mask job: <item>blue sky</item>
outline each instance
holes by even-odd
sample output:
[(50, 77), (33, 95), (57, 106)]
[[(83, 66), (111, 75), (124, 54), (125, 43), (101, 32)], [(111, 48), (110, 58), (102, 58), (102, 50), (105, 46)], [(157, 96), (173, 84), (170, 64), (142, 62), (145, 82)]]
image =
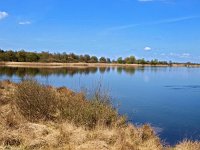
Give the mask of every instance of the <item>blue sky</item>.
[(104, 56), (114, 58), (121, 56), (125, 57), (130, 55), (134, 55), (139, 58), (144, 58), (148, 59), (157, 58), (162, 60), (185, 61), (200, 62), (200, 1), (198, 0), (0, 0), (0, 48), (6, 50), (11, 49), (18, 50), (23, 49), (31, 51), (68, 52), (73, 52), (79, 54), (88, 54), (100, 56)]

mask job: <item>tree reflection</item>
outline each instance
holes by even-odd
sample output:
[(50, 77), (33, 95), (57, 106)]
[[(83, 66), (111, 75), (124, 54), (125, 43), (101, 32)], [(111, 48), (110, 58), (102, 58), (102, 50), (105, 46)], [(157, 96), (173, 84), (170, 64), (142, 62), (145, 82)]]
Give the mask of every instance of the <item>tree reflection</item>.
[(126, 74), (133, 75), (135, 74), (136, 68), (134, 67), (117, 67), (117, 72), (120, 74), (122, 74), (122, 72), (125, 72)]
[(19, 77), (23, 77), (28, 76), (33, 77), (39, 75), (45, 77), (51, 75), (67, 75), (74, 76), (76, 74), (87, 74), (91, 73), (93, 74), (97, 72), (98, 68), (94, 67), (88, 68), (30, 68), (12, 67), (0, 67), (0, 76), (5, 75), (9, 77), (17, 76)]
[(0, 76), (2, 76), (4, 75), (8, 77), (19, 76), (17, 77), (23, 78), (27, 76), (30, 77), (34, 77), (40, 75), (38, 76), (46, 77), (50, 75), (54, 75), (59, 76), (61, 75), (64, 76), (68, 75), (73, 77), (73, 76), (77, 74), (84, 75), (93, 74), (97, 73), (98, 69), (101, 74), (108, 73), (111, 71), (113, 72), (116, 71), (120, 74), (123, 72), (124, 72), (127, 74), (134, 75), (136, 70), (136, 68), (132, 67), (115, 67), (117, 68), (111, 67), (96, 67), (78, 68), (70, 67), (64, 68), (31, 68), (13, 67), (0, 67)]

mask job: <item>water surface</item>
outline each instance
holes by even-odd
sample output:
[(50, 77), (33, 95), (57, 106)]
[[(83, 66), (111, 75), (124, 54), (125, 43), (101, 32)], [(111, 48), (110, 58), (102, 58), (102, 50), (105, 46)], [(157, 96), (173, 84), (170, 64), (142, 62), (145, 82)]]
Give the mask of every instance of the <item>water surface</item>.
[(90, 90), (97, 86), (99, 81), (103, 85), (105, 89), (109, 91), (111, 95), (114, 99), (113, 103), (119, 105), (119, 112), (128, 116), (129, 121), (139, 125), (145, 123), (151, 124), (155, 129), (161, 138), (161, 139), (170, 144), (174, 144), (183, 139), (193, 139), (200, 140), (200, 68), (188, 68), (184, 67), (180, 68), (176, 67), (142, 67), (136, 68), (128, 67), (124, 68), (122, 67), (114, 68), (116, 67), (102, 68), (87, 68), (83, 69), (71, 68), (47, 69), (29, 68), (18, 68), (0, 67), (0, 80), (8, 79), (17, 82), (23, 80), (26, 76), (30, 76), (45, 84), (49, 84), (57, 87), (66, 86), (74, 90), (79, 91), (84, 88), (86, 88)]

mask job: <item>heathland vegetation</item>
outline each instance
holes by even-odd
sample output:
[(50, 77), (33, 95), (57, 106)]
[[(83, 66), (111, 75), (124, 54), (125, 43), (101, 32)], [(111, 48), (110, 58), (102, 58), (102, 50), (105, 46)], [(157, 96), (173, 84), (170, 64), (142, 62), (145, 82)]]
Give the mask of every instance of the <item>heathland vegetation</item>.
[(109, 95), (102, 91), (100, 87), (95, 90), (93, 95), (88, 98), (86, 96), (83, 92), (76, 93), (64, 87), (58, 88), (39, 84), (35, 81), (26, 80), (18, 84), (8, 81), (0, 81), (0, 149), (69, 149), (84, 150), (88, 149), (109, 150), (160, 150), (164, 149), (171, 150), (200, 150), (200, 143), (198, 142), (185, 141), (180, 143), (173, 147), (173, 148), (164, 144), (154, 132), (154, 131), (150, 125), (144, 125), (137, 127), (127, 122), (126, 117), (119, 115), (116, 109), (112, 106)]

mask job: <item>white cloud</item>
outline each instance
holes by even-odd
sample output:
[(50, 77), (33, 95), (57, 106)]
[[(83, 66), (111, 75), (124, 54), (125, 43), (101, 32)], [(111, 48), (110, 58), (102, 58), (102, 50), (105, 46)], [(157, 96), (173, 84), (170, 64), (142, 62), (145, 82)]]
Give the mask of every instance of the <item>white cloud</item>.
[(32, 23), (29, 21), (22, 21), (17, 24), (24, 25), (28, 25)]
[(145, 51), (149, 51), (153, 49), (152, 48), (147, 46), (147, 47), (144, 48)]
[(0, 20), (5, 18), (9, 15), (8, 14), (7, 12), (0, 11)]

